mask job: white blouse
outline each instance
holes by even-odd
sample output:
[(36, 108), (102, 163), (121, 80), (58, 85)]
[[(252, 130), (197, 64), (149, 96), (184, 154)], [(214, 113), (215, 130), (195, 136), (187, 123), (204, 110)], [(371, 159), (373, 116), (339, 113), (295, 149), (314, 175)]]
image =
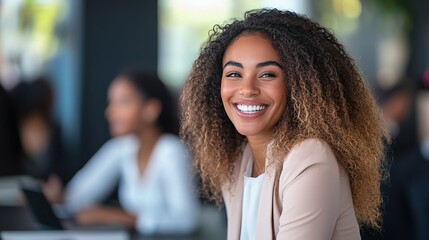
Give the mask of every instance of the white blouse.
[(143, 234), (152, 234), (156, 233), (169, 234), (183, 234), (196, 230), (199, 206), (190, 170), (190, 159), (185, 147), (175, 135), (164, 134), (160, 137), (151, 155), (143, 175), (139, 174), (137, 159), (139, 140), (134, 136), (117, 137), (106, 142), (100, 149), (72, 179), (67, 186), (65, 205), (69, 212), (74, 213), (89, 206), (97, 204), (111, 192), (119, 179), (119, 201), (123, 208), (137, 217), (137, 230)]
[(251, 177), (253, 166), (253, 159), (252, 156), (248, 162), (246, 170), (244, 174), (244, 184), (243, 197), (242, 212), (241, 227), (240, 240), (252, 240), (256, 239), (256, 224), (258, 216), (259, 203), (261, 192), (265, 176), (265, 173), (262, 174), (255, 178)]

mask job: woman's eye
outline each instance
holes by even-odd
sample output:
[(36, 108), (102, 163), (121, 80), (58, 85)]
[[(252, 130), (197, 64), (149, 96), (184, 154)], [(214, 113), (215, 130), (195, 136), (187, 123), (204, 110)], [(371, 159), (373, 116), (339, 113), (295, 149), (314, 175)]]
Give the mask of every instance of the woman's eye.
[(232, 73), (228, 73), (227, 72), (226, 77), (236, 78), (241, 76), (239, 74), (235, 72), (230, 72)]
[(273, 73), (266, 72), (268, 73), (262, 73), (260, 76), (260, 78), (273, 78), (277, 76)]

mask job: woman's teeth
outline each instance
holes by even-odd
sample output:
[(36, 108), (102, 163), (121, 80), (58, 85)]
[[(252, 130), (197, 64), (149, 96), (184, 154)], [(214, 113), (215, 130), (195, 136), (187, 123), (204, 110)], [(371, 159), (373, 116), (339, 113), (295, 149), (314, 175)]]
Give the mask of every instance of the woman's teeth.
[(249, 113), (253, 113), (261, 111), (266, 108), (264, 107), (266, 106), (258, 105), (248, 105), (238, 104), (237, 106), (238, 110), (242, 111), (240, 112)]

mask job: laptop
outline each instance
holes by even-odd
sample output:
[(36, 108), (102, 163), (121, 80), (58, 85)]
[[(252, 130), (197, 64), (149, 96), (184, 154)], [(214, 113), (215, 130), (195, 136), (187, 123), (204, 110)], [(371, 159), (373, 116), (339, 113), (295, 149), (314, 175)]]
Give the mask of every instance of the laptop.
[(0, 231), (0, 240), (57, 240), (61, 239), (86, 240), (97, 240), (101, 239), (108, 240), (130, 240), (130, 235), (126, 230), (117, 228), (118, 229), (111, 228), (89, 227), (79, 227), (71, 225), (69, 226), (62, 222), (56, 215), (51, 205), (40, 190), (31, 188), (24, 185), (21, 189), (28, 203), (31, 212), (33, 213), (35, 221), (37, 222), (37, 226), (32, 230), (25, 229), (25, 230), (10, 228), (9, 229)]
[(42, 188), (39, 182), (34, 180), (25, 179), (20, 181), (19, 185), (22, 192), (25, 198), (30, 211), (33, 216), (35, 221), (38, 225), (41, 230), (122, 230), (127, 229), (122, 226), (113, 224), (109, 225), (80, 226), (73, 221), (73, 219), (65, 219), (59, 218), (55, 211), (54, 207), (46, 198), (42, 190)]
[(38, 183), (31, 181), (20, 181), (20, 188), (26, 200), (28, 206), (35, 220), (42, 229), (59, 230), (64, 230), (65, 228), (61, 220), (56, 215), (52, 205), (46, 198), (42, 191), (41, 187)]

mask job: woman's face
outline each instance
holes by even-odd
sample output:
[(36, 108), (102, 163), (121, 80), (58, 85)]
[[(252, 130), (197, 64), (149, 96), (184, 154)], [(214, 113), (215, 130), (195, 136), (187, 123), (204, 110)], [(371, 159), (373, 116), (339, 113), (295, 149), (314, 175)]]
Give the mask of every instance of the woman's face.
[(285, 108), (286, 102), (286, 88), (283, 71), (280, 64), (280, 60), (272, 45), (271, 41), (259, 34), (249, 34), (240, 36), (234, 40), (226, 50), (223, 59), (223, 70), (221, 84), (221, 96), (225, 111), (239, 133), (248, 137), (258, 137), (269, 138), (272, 134), (273, 129), (275, 125), (279, 120)]
[(139, 132), (142, 126), (142, 111), (144, 103), (142, 98), (129, 81), (122, 77), (117, 77), (111, 84), (108, 91), (108, 105), (105, 112), (106, 118), (109, 124), (110, 132), (112, 136), (119, 136)]

